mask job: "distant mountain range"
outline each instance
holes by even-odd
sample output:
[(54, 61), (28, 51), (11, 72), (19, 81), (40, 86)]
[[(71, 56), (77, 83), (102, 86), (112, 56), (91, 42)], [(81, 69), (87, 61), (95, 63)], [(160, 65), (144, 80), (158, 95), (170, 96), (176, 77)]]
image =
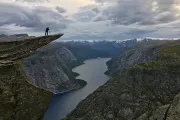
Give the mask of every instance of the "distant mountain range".
[(138, 38), (130, 39), (116, 40), (60, 40), (60, 42), (84, 42), (82, 43), (87, 42), (92, 42), (90, 43), (97, 42), (104, 42), (102, 41), (111, 42), (115, 42), (120, 43), (126, 41), (132, 41), (133, 40), (138, 41), (142, 41), (157, 40), (180, 40), (180, 38), (157, 38), (149, 37), (145, 37), (143, 38)]

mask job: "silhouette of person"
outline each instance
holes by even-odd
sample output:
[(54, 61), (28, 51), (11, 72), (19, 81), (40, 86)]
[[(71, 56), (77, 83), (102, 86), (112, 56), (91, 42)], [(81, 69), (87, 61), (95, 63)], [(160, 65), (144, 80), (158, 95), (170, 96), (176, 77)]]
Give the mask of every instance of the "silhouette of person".
[(49, 31), (49, 27), (47, 27), (45, 31), (45, 36), (48, 36)]

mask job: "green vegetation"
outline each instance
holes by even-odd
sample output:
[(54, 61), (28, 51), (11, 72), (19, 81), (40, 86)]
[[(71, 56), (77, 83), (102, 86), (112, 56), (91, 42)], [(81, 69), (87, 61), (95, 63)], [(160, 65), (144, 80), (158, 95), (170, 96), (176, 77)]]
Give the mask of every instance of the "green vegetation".
[(27, 78), (22, 70), (20, 66), (20, 61), (19, 64), (18, 64), (7, 66), (0, 67), (0, 88), (1, 92), (0, 103), (0, 115), (3, 120), (38, 120), (42, 119), (43, 115), (43, 114), (47, 108), (47, 106), (49, 103), (52, 97), (52, 93), (46, 91), (42, 89), (37, 88), (27, 82)]
[(108, 67), (108, 72), (107, 70), (106, 74), (112, 76), (119, 72), (119, 70), (127, 69), (130, 66), (147, 61), (151, 60), (155, 55), (161, 46), (166, 43), (172, 43), (172, 41), (152, 40), (148, 41), (142, 41), (137, 44), (137, 46), (126, 49), (117, 56), (113, 58), (107, 63)]
[[(156, 53), (150, 60), (130, 66), (125, 69), (118, 72), (115, 77), (110, 80), (104, 85), (98, 89), (79, 104), (75, 110), (67, 116), (64, 120), (84, 120), (88, 119), (93, 120), (107, 120), (111, 119), (116, 120), (149, 120), (150, 116), (152, 116), (157, 108), (166, 104), (171, 104), (174, 98), (180, 91), (180, 48), (180, 44), (179, 46), (180, 41), (173, 42), (158, 46), (155, 47)], [(162, 107), (163, 113), (157, 114), (156, 118), (164, 118), (164, 112), (169, 110), (167, 105), (166, 107)], [(137, 57), (138, 54), (134, 53), (133, 55)], [(146, 115), (146, 119), (141, 116)], [(178, 114), (171, 114), (175, 116)], [(152, 50), (152, 47), (148, 48)], [(150, 120), (156, 120), (151, 118)]]

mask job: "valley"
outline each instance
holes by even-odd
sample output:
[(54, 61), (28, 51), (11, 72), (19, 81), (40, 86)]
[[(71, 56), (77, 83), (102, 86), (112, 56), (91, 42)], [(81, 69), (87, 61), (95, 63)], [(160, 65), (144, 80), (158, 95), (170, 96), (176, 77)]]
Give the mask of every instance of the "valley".
[(84, 87), (78, 90), (73, 91), (68, 93), (60, 94), (56, 94), (53, 99), (50, 105), (48, 110), (45, 115), (44, 120), (59, 120), (62, 118), (66, 117), (66, 115), (70, 113), (73, 109), (75, 109), (79, 102), (86, 98), (89, 94), (93, 93), (96, 89), (105, 83), (111, 78), (103, 73), (107, 70), (106, 62), (111, 59), (109, 58), (98, 58), (96, 59), (91, 59), (84, 61), (85, 64), (79, 66), (73, 69), (73, 71), (80, 74), (77, 78), (78, 79), (82, 79), (86, 81), (87, 83), (88, 84)]
[[(31, 37), (25, 36), (25, 40), (20, 39), (1, 42), (1, 78), (1, 91), (3, 96), (1, 100), (1, 106), (9, 106), (13, 105), (15, 109), (6, 109), (1, 107), (2, 111), (8, 111), (6, 115), (1, 115), (3, 118), (19, 120), (27, 119), (33, 117), (33, 120), (42, 119), (49, 120), (47, 119), (60, 120), (58, 119), (67, 120), (88, 120), (86, 119), (95, 120), (103, 119), (107, 120), (111, 119), (116, 120), (122, 119), (123, 120), (152, 120), (157, 119), (170, 120), (179, 119), (179, 94), (180, 88), (179, 77), (179, 40), (175, 41), (167, 40), (144, 40), (136, 42), (134, 40), (120, 43), (103, 41), (91, 43), (89, 42), (54, 42), (46, 46), (45, 45), (61, 36), (61, 34), (47, 37)], [(10, 49), (5, 49), (6, 44), (12, 46)], [(27, 106), (31, 106), (27, 111), (21, 112), (23, 110), (27, 108)], [(7, 114), (15, 111), (14, 115)], [(46, 110), (50, 101), (52, 102)], [(37, 40), (32, 44), (32, 40)], [(24, 95), (26, 91), (29, 94)], [(40, 107), (35, 110), (36, 106)], [(14, 67), (14, 71), (10, 68)], [(23, 106), (19, 105), (23, 102)], [(109, 77), (104, 74), (106, 74), (112, 77)], [(111, 60), (105, 58), (112, 58)], [(43, 114), (46, 112), (45, 117)]]
[(136, 45), (136, 41), (135, 40), (131, 40), (131, 41), (119, 43), (109, 41), (93, 42), (95, 43), (89, 42), (64, 42), (55, 42), (38, 50), (36, 53), (29, 57), (24, 59), (24, 69), (26, 73), (29, 77), (31, 81), (28, 81), (33, 84), (35, 84), (34, 85), (47, 90), (53, 92), (54, 94), (67, 92), (76, 89), (81, 88), (87, 84), (84, 80), (78, 80), (74, 79), (79, 75), (76, 73), (72, 72), (72, 67), (73, 68), (79, 65), (83, 64), (84, 60), (96, 58), (100, 57), (103, 58), (110, 58), (117, 55), (120, 52), (124, 49), (128, 47)]
[(0, 120), (180, 120), (180, 0), (0, 0), (0, 101)]
[[(111, 120), (150, 120), (176, 120), (180, 119), (179, 108), (179, 103), (180, 99), (179, 94), (180, 89), (179, 84), (180, 79), (179, 66), (180, 59), (179, 58), (179, 45), (180, 41), (151, 41), (144, 44), (140, 43), (134, 48), (127, 49), (122, 53), (128, 53), (133, 49), (135, 49), (129, 54), (124, 54), (114, 58), (108, 63), (110, 68), (112, 64), (116, 64), (117, 68), (114, 66), (116, 72), (112, 74), (113, 76), (107, 83), (100, 87), (93, 93), (80, 103), (64, 120), (88, 120), (86, 119), (93, 120)], [(117, 69), (119, 64), (123, 69)], [(142, 52), (135, 52), (140, 50)]]
[[(64, 117), (74, 109), (78, 103), (95, 90), (101, 85), (102, 85), (110, 78), (103, 74), (107, 71), (106, 64), (108, 60), (102, 58), (104, 58), (116, 56), (118, 53), (126, 48), (136, 45), (136, 40), (119, 43), (112, 41), (88, 42), (55, 42), (38, 50), (35, 54), (29, 57), (24, 59), (24, 69), (26, 73), (29, 77), (31, 81), (28, 81), (34, 85), (47, 90), (54, 93), (55, 95), (44, 118), (45, 120), (52, 119), (56, 120)], [(72, 69), (77, 66), (81, 67), (79, 65), (86, 66), (86, 61), (89, 59), (95, 59), (95, 61), (102, 61), (97, 64), (96, 62), (90, 64), (89, 66), (87, 63), (87, 67), (85, 67), (83, 71), (79, 72)], [(82, 72), (87, 70), (87, 73)], [(72, 99), (73, 96), (76, 99)]]

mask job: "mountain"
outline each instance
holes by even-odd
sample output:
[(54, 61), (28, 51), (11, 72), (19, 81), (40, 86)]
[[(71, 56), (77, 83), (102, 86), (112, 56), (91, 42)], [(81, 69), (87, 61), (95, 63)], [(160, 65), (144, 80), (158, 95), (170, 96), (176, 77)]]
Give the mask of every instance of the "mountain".
[(79, 75), (78, 74), (72, 72), (72, 68), (84, 63), (83, 62), (84, 60), (89, 59), (100, 57), (111, 57), (117, 55), (119, 51), (121, 51), (127, 47), (137, 44), (136, 43), (133, 39), (133, 41), (128, 41), (128, 43), (124, 42), (122, 43), (118, 43), (109, 41), (89, 42), (64, 42), (55, 42), (45, 47), (40, 49), (33, 55), (29, 57), (24, 59), (24, 69), (27, 75), (29, 76), (30, 80), (29, 82), (38, 87), (43, 88), (52, 92), (56, 94), (57, 93), (62, 93), (81, 88), (82, 87), (86, 85), (86, 82), (81, 80), (76, 80), (75, 77)]
[[(179, 107), (180, 95), (176, 95), (180, 92), (180, 55), (180, 41), (172, 41), (174, 42), (164, 41), (155, 41), (152, 46), (148, 48), (149, 50), (145, 49), (147, 56), (151, 56), (151, 59), (146, 60), (140, 59), (143, 61), (127, 65), (123, 70), (119, 70), (107, 83), (99, 88), (79, 104), (74, 111), (69, 114), (64, 120), (111, 120), (109, 119), (116, 120), (180, 120)], [(142, 48), (144, 51), (144, 47), (147, 48), (147, 44), (140, 44), (136, 49)], [(128, 62), (131, 57), (124, 56)], [(135, 58), (139, 58), (139, 54), (134, 54)], [(115, 63), (122, 62), (119, 58)], [(130, 48), (125, 51), (128, 51), (136, 48)], [(162, 43), (159, 44), (159, 42), (164, 42)], [(148, 53), (152, 53), (149, 55)]]
[(167, 40), (166, 41), (158, 40), (154, 40), (144, 39), (140, 41), (138, 41), (136, 46), (129, 48), (124, 49), (119, 55), (117, 55), (111, 59), (111, 60), (107, 62), (108, 70), (107, 72), (106, 70), (106, 74), (111, 76), (115, 75), (118, 71), (125, 69), (127, 69), (129, 66), (134, 65), (138, 63), (144, 62), (152, 59), (158, 50), (160, 46), (167, 42), (172, 42)]
[(4, 34), (0, 34), (0, 38), (5, 37), (6, 37), (8, 36)]
[(78, 89), (86, 85), (86, 82), (81, 80), (77, 80), (74, 78), (78, 75), (77, 74), (72, 72), (72, 68), (76, 66), (77, 65), (79, 65), (77, 59), (72, 52), (65, 47), (60, 43), (53, 43), (43, 48), (38, 50), (34, 55), (24, 59), (24, 71), (25, 69), (27, 75), (31, 78), (30, 81), (33, 84), (41, 88), (47, 89), (48, 90), (56, 94), (57, 93), (61, 93), (70, 91), (76, 89)]
[(30, 38), (22, 40), (9, 40), (2, 42), (0, 42), (0, 119), (3, 120), (41, 120), (43, 119), (43, 115), (47, 108), (52, 98), (53, 94), (50, 92), (43, 89), (37, 87), (29, 83), (29, 79), (26, 75), (23, 69), (23, 66), (22, 59), (33, 54), (37, 49), (43, 46), (48, 44), (52, 41), (62, 36), (62, 34), (58, 34), (56, 35), (46, 36), (40, 37)]

